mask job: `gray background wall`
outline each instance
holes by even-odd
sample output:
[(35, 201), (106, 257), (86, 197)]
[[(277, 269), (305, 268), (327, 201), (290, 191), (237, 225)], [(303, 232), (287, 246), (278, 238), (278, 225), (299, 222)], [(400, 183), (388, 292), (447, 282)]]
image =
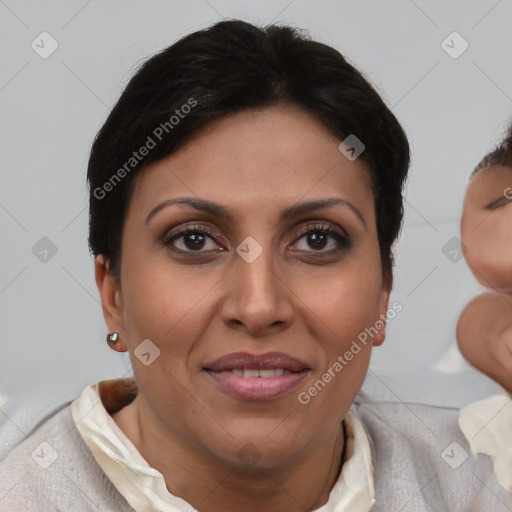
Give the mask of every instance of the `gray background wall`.
[[(87, 249), (87, 199), (85, 172), (91, 142), (137, 66), (149, 56), (186, 34), (225, 18), (240, 18), (257, 24), (279, 21), (308, 29), (313, 37), (337, 48), (372, 80), (409, 134), (413, 159), (407, 191), (405, 224), (396, 252), (395, 286), (390, 301), (399, 301), (404, 309), (388, 325), (386, 343), (375, 350), (365, 388), (376, 397), (459, 407), (499, 389), (494, 383), (465, 364), (455, 346), (455, 325), (463, 306), (483, 288), (475, 281), (464, 260), (453, 261), (445, 255), (447, 242), (458, 236), (463, 195), (470, 171), (499, 138), (512, 112), (512, 0), (466, 1), (367, 1), (350, 2), (293, 0), (252, 2), (227, 0), (149, 1), (118, 0), (26, 1), (0, 0), (0, 44), (3, 49), (0, 73), (0, 226), (2, 238), (0, 256), (0, 395), (0, 430), (3, 450), (54, 406), (76, 397), (85, 386), (98, 380), (130, 374), (128, 356), (112, 352), (104, 343), (106, 331), (93, 274), (93, 260)], [(57, 252), (42, 262), (34, 253), (45, 236)], [(54, 43), (59, 48), (46, 56)], [(465, 40), (469, 46), (461, 55)]]

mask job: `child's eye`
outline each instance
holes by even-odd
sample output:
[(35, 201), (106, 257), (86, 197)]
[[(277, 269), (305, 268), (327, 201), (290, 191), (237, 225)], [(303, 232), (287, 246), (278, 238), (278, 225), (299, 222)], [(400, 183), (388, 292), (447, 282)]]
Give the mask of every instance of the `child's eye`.
[(486, 206), (485, 205), (485, 209), (494, 209), (505, 205), (512, 201), (512, 198), (510, 198), (506, 196), (502, 196), (496, 200)]

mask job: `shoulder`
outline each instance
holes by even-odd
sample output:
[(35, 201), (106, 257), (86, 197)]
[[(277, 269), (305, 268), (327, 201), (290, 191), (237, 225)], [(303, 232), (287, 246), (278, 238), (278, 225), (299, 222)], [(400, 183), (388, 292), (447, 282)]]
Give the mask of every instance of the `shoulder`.
[(492, 460), (486, 455), (473, 456), (469, 445), (458, 424), (459, 409), (400, 402), (366, 402), (362, 400), (353, 404), (353, 410), (359, 418), (365, 429), (370, 445), (375, 473), (375, 487), (377, 502), (377, 510), (392, 510), (425, 511), (437, 507), (443, 510), (482, 510), (507, 511), (512, 509), (512, 497), (498, 482), (494, 474)]
[(15, 511), (40, 511), (49, 512), (59, 510), (90, 511), (93, 503), (102, 505), (99, 509), (127, 512), (133, 510), (113, 486), (94, 458), (92, 453), (81, 437), (72, 417), (70, 403), (61, 406), (32, 430), (27, 437), (6, 455), (0, 462), (0, 512)]

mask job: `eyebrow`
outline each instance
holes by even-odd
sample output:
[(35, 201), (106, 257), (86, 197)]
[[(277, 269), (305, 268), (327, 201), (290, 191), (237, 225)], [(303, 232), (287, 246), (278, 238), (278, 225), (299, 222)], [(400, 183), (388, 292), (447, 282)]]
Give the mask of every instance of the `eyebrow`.
[[(318, 199), (305, 202), (285, 208), (281, 213), (280, 220), (288, 220), (298, 216), (322, 209), (337, 205), (346, 206), (358, 217), (367, 231), (366, 223), (360, 211), (353, 204), (346, 200), (339, 198), (329, 198), (325, 199)], [(225, 207), (217, 203), (208, 200), (189, 197), (182, 197), (178, 198), (168, 199), (161, 202), (151, 211), (146, 219), (146, 225), (158, 212), (167, 207), (174, 204), (186, 204), (196, 209), (228, 220), (232, 220), (232, 216)]]

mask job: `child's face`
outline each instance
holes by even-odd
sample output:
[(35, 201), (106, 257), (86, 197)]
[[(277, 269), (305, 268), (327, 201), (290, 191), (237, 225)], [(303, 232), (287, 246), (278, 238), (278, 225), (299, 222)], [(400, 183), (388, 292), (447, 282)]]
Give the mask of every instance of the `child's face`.
[(505, 293), (512, 293), (512, 167), (496, 166), (481, 169), (471, 180), (467, 188), (464, 203), (461, 224), (461, 239), (467, 250), (465, 257), (468, 264), (479, 283), (488, 288), (492, 288)]

